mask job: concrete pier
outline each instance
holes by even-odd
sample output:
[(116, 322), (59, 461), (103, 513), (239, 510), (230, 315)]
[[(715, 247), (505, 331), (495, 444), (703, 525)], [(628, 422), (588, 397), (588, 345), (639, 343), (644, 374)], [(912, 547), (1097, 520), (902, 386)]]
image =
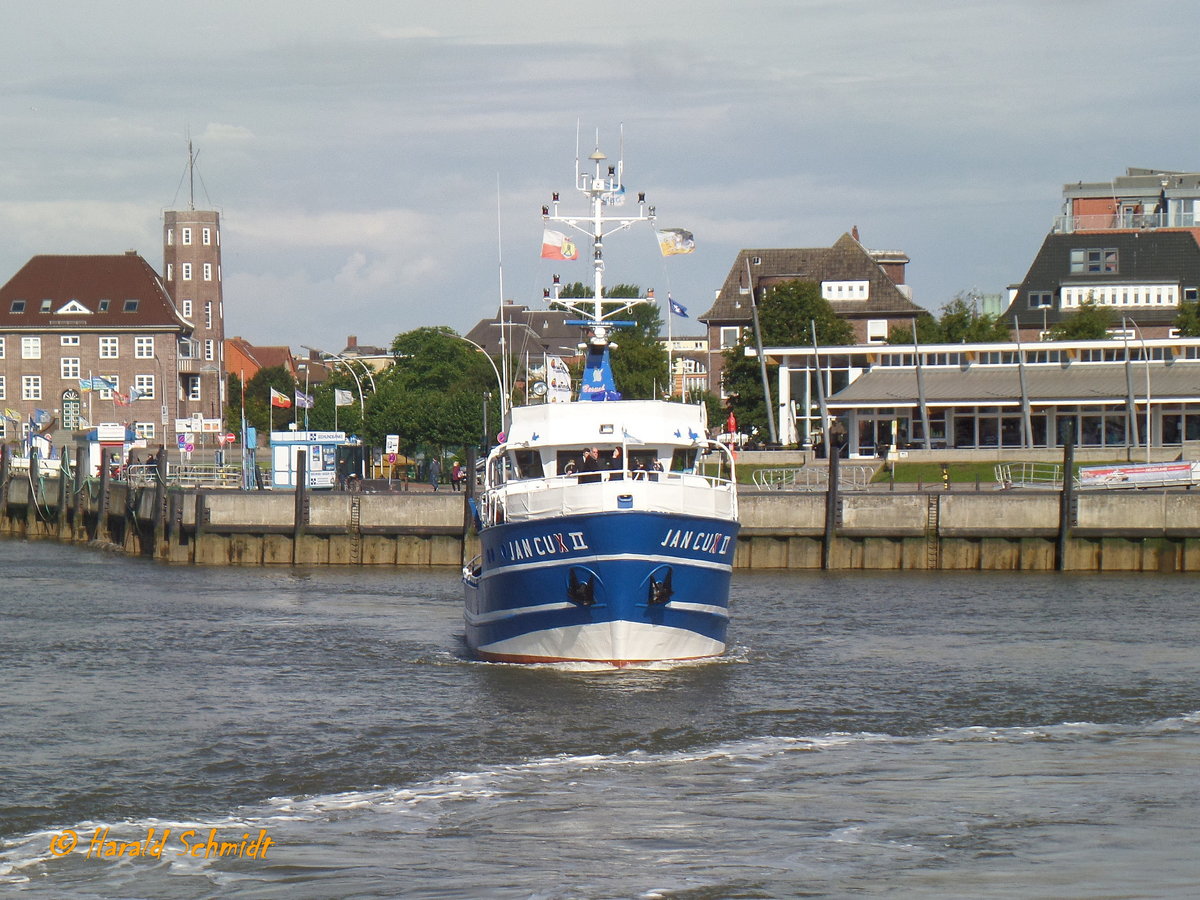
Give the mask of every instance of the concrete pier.
[[(1063, 515), (1060, 495), (1052, 491), (922, 491), (894, 490), (827, 494), (774, 491), (744, 491), (740, 499), (742, 528), (734, 562), (738, 569), (939, 569), (1200, 572), (1200, 492), (1177, 490), (1080, 492)], [(0, 465), (0, 537), (101, 543), (170, 563), (216, 565), (460, 566), (477, 552), (477, 539), (464, 525), (464, 494), (449, 491), (388, 493), (232, 491), (133, 486), (106, 479), (59, 484), (57, 472), (41, 474)]]

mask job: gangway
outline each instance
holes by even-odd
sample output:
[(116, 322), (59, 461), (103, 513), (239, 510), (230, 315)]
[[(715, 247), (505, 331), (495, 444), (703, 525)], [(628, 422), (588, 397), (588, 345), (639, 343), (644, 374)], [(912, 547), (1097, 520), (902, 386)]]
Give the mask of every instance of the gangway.
[[(829, 471), (828, 466), (802, 466), (781, 468), (759, 469), (753, 473), (752, 479), (755, 486), (765, 490), (796, 491), (824, 491), (828, 489)], [(839, 487), (844, 490), (866, 490), (876, 470), (871, 466), (849, 465), (839, 465)]]

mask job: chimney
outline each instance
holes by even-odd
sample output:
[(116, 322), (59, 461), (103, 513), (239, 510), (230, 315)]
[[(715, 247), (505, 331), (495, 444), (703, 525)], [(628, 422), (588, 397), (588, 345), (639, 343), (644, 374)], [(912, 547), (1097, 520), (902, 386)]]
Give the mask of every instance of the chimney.
[(356, 335), (351, 335), (347, 337), (347, 349), (356, 349), (358, 345)]

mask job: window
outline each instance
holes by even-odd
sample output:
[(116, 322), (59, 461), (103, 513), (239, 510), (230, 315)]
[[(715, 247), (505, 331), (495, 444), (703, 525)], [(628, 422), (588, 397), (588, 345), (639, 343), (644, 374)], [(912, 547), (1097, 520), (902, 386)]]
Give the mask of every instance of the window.
[(73, 357), (63, 357), (60, 362), (60, 366), (61, 378), (68, 380), (76, 380), (80, 378), (80, 359)]
[(741, 328), (736, 326), (725, 326), (720, 328), (720, 344), (718, 349), (723, 350), (736, 345), (740, 339), (741, 332)]
[(111, 302), (109, 299), (100, 299), (98, 305), (98, 312), (106, 312), (110, 309)]
[(210, 361), (215, 360), (215, 341), (211, 339), (206, 339), (204, 342), (204, 359)]
[(821, 292), (824, 299), (832, 301), (843, 300), (869, 300), (869, 280), (855, 280), (853, 281), (825, 281), (821, 283)]
[[(6, 377), (0, 374), (0, 400), (6, 399)], [(0, 417), (0, 421), (2, 421), (4, 417)]]
[(1053, 304), (1053, 292), (1045, 291), (1030, 291), (1028, 294), (1028, 308), (1033, 309), (1050, 308)]
[(174, 240), (173, 229), (167, 227), (166, 232), (166, 242), (167, 246), (173, 246)]
[(123, 306), (123, 312), (128, 313), (132, 313), (138, 311), (139, 301), (136, 299), (125, 299)]
[(80, 346), (80, 336), (76, 335), (60, 335), (60, 346), (67, 347), (76, 347)]
[(1103, 249), (1086, 248), (1070, 250), (1070, 274), (1114, 274), (1118, 272), (1118, 250), (1110, 248)]
[(52, 311), (53, 301), (50, 299), (43, 299), (41, 302), (40, 312), (45, 313)]
[(187, 381), (186, 380), (187, 400), (192, 401), (198, 401), (202, 399), (201, 394), (201, 380), (199, 375), (186, 375)]
[(41, 377), (37, 375), (26, 375), (22, 377), (22, 400), (42, 400), (42, 394)]
[(212, 281), (212, 264), (207, 262), (203, 264), (203, 280), (208, 281)]
[(119, 358), (119, 337), (101, 337), (99, 340), (99, 357), (103, 359)]
[(11, 306), (11, 312), (14, 314), (20, 314), (25, 312), (26, 300), (13, 300)]
[(205, 327), (208, 329), (212, 329), (213, 325), (213, 305), (211, 301), (207, 301), (205, 304)]
[(178, 356), (182, 359), (193, 359), (198, 358), (197, 343), (191, 340), (186, 338), (180, 338), (178, 344)]
[(203, 245), (207, 246), (211, 245), (211, 229), (206, 227), (202, 229), (202, 241)]
[(181, 279), (187, 281), (192, 279), (192, 263), (182, 263), (181, 266)]
[(192, 241), (192, 229), (189, 227), (185, 227), (181, 229), (181, 241), (184, 246), (191, 245)]
[(137, 336), (135, 339), (135, 350), (134, 357), (140, 359), (150, 359), (154, 357), (154, 338), (151, 336)]
[(134, 430), (137, 437), (146, 440), (153, 440), (155, 436), (155, 425), (150, 422), (134, 422)]
[(140, 395), (138, 399), (154, 399), (155, 395), (155, 375), (136, 375), (134, 381), (134, 387)]
[(184, 318), (190, 321), (192, 318), (192, 300), (188, 299), (184, 299), (182, 302), (182, 314)]
[(888, 334), (888, 319), (869, 319), (867, 322), (867, 343), (881, 343), (886, 342)]
[(34, 360), (41, 359), (41, 337), (21, 337), (21, 355), (22, 359)]
[(0, 336), (0, 359), (5, 359), (5, 338), (2, 336)]
[(172, 281), (174, 277), (173, 264), (168, 263), (166, 267), (166, 279), (168, 282)]

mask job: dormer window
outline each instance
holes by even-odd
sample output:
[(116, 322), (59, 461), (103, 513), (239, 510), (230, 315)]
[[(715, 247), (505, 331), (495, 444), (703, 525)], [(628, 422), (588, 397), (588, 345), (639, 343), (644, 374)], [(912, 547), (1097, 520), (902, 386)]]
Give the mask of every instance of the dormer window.
[(47, 313), (51, 311), (53, 303), (52, 299), (44, 299), (41, 301), (40, 312)]
[(128, 313), (132, 313), (138, 311), (139, 299), (125, 299), (123, 306), (123, 312)]
[(111, 302), (108, 298), (98, 300), (98, 312), (106, 312), (110, 309)]
[(21, 314), (25, 312), (26, 300), (12, 300), (11, 313), (16, 314)]

